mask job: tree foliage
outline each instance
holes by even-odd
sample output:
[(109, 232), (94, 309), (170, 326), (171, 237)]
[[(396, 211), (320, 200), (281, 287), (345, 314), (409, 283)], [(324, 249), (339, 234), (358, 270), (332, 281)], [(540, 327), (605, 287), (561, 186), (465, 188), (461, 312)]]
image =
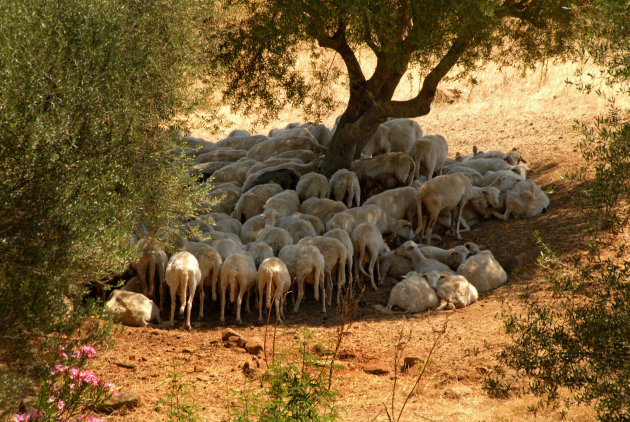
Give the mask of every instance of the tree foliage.
[(77, 332), (87, 314), (95, 315), (97, 309), (82, 302), (85, 283), (122, 269), (132, 256), (134, 231), (142, 221), (151, 235), (160, 227), (194, 214), (204, 192), (185, 171), (185, 163), (172, 154), (174, 130), (182, 123), (179, 118), (197, 96), (187, 87), (195, 78), (201, 49), (191, 22), (199, 11), (197, 2), (180, 0), (17, 0), (0, 3), (0, 315), (0, 361), (10, 373), (24, 375), (55, 334), (68, 338), (82, 334), (96, 334), (101, 326), (93, 321)]
[(583, 10), (584, 27), (588, 28), (581, 40), (583, 51), (603, 69), (599, 74), (581, 75), (576, 84), (586, 91), (596, 90), (603, 95), (602, 84), (610, 85), (616, 92), (610, 96), (611, 106), (608, 114), (597, 119), (594, 125), (585, 123), (579, 125), (585, 136), (579, 146), (585, 160), (585, 167), (576, 180), (581, 182), (582, 189), (577, 198), (587, 222), (590, 248), (585, 255), (577, 254), (569, 259), (562, 260), (541, 240), (543, 251), (540, 262), (548, 271), (547, 282), (554, 295), (553, 302), (542, 302), (534, 296), (526, 296), (527, 311), (525, 315), (511, 315), (506, 322), (507, 330), (513, 340), (498, 357), (505, 364), (528, 376), (530, 391), (551, 400), (558, 399), (561, 388), (567, 388), (578, 402), (595, 405), (598, 417), (601, 421), (627, 421), (630, 417), (630, 263), (627, 246), (627, 231), (630, 218), (630, 112), (615, 106), (613, 98), (630, 94), (630, 40), (627, 35), (627, 25), (630, 20), (630, 3), (614, 0), (598, 0)]
[[(225, 27), (217, 55), (227, 73), (227, 84), (224, 92), (235, 106), (248, 112), (261, 111), (270, 117), (285, 105), (313, 107), (312, 101), (316, 100), (321, 106), (331, 101), (335, 93), (325, 90), (330, 81), (343, 75), (347, 78), (348, 103), (328, 150), (325, 172), (329, 173), (340, 167), (347, 167), (354, 156), (358, 156), (367, 138), (382, 122), (391, 117), (414, 117), (428, 114), (439, 83), (456, 65), (460, 77), (489, 59), (503, 63), (519, 62), (531, 65), (542, 57), (563, 54), (569, 50), (575, 35), (575, 15), (579, 1), (541, 0), (519, 1), (509, 0), (424, 1), (392, 0), (327, 1), (229, 0), (228, 4), (233, 17)], [(424, 79), (420, 90), (409, 100), (396, 101), (391, 98), (405, 72), (412, 66), (419, 71)], [(367, 76), (357, 57), (357, 51), (366, 47), (376, 56), (376, 65), (373, 75)], [(316, 69), (314, 74), (305, 75), (297, 66), (298, 55), (306, 50), (312, 52)], [(332, 51), (342, 59), (344, 69), (332, 69), (332, 64), (316, 60), (324, 50)]]

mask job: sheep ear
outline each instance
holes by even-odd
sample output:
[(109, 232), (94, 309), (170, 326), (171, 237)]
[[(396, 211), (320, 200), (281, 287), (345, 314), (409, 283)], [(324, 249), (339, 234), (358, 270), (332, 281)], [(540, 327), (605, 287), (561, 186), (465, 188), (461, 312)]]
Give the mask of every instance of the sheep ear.
[(521, 163), (519, 162), (527, 163), (527, 162), (523, 157), (519, 155), (519, 156), (518, 162)]
[(474, 156), (478, 155), (478, 149), (476, 145), (474, 145), (473, 148), (473, 154)]

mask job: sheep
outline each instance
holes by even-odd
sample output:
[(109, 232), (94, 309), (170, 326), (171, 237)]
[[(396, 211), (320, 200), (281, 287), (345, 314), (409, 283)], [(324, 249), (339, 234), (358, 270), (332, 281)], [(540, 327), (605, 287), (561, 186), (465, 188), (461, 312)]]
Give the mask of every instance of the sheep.
[(303, 165), (306, 163), (296, 157), (290, 158), (285, 157), (283, 158), (271, 157), (263, 162), (257, 162), (251, 166), (247, 173), (248, 177), (256, 174), (259, 175), (266, 172), (274, 169), (278, 169), (287, 168), (291, 165), (300, 164), (298, 165)]
[[(362, 188), (364, 192), (368, 192), (376, 188), (380, 188), (380, 191), (401, 186), (411, 186), (415, 173), (415, 164), (412, 158), (408, 155), (402, 152), (391, 152), (371, 158), (356, 160), (352, 162), (350, 170), (356, 173)], [(362, 196), (368, 197), (362, 193)]]
[(299, 212), (294, 212), (290, 216), (304, 220), (310, 223), (315, 231), (315, 235), (321, 235), (325, 232), (325, 227), (321, 220), (316, 216)]
[(300, 205), (300, 212), (307, 214), (312, 215), (320, 219), (322, 224), (326, 225), (330, 219), (339, 213), (347, 210), (348, 208), (343, 202), (322, 198), (309, 198)]
[(319, 144), (324, 147), (327, 147), (331, 139), (331, 132), (324, 124), (305, 123), (303, 124), (295, 124), (291, 127), (288, 126), (284, 129), (277, 129), (271, 130), (269, 136), (272, 137), (283, 137), (304, 135), (304, 128), (309, 132), (312, 137), (316, 139)]
[(266, 225), (266, 220), (262, 215), (258, 215), (250, 218), (243, 223), (240, 234), (240, 238), (243, 244), (247, 244), (253, 242), (256, 238), (258, 234)]
[[(461, 216), (464, 207), (472, 195), (472, 185), (470, 181), (466, 176), (459, 174), (441, 175), (427, 182), (418, 189), (417, 205), (418, 219), (418, 225), (415, 233), (421, 232), (422, 237), (426, 231), (427, 244), (431, 246), (431, 241), (433, 229), (439, 214), (444, 211), (457, 210), (456, 218), (453, 219), (451, 226), (451, 232), (454, 232), (457, 238), (461, 239), (459, 232), (459, 228)], [(422, 217), (422, 206), (426, 207), (429, 217), (426, 225)]]
[(326, 297), (324, 276), (325, 262), (323, 256), (317, 247), (309, 245), (288, 245), (281, 249), (278, 256), (287, 266), (292, 279), (296, 280), (298, 293), (298, 297), (294, 305), (293, 312), (297, 314), (300, 303), (304, 295), (304, 283), (308, 282), (313, 285), (314, 291), (314, 297), (317, 302), (319, 295), (321, 289), (322, 303), (322, 311), (326, 319)]
[[(215, 144), (202, 138), (199, 138), (188, 135), (183, 136), (183, 138), (187, 141), (189, 146), (193, 148), (204, 147), (214, 147)], [(181, 139), (181, 136), (177, 136), (178, 139)]]
[(498, 218), (507, 221), (511, 213), (517, 218), (529, 218), (545, 212), (549, 204), (549, 198), (535, 183), (532, 179), (527, 179), (517, 183), (507, 194), (506, 199), (506, 208), (504, 214), (494, 211), (493, 215)]
[(481, 186), (490, 186), (498, 188), (499, 190), (506, 191), (512, 189), (519, 181), (526, 180), (522, 176), (512, 171), (508, 170), (501, 170), (499, 171), (489, 171), (484, 174), (482, 179)]
[(272, 214), (277, 218), (288, 216), (292, 213), (300, 210), (300, 201), (297, 192), (293, 190), (286, 190), (269, 198), (265, 204), (264, 209), (263, 216), (267, 217)]
[(238, 186), (243, 186), (247, 177), (247, 171), (255, 164), (255, 160), (247, 159), (246, 160), (238, 161), (223, 167), (212, 174), (212, 183), (232, 183)]
[(413, 267), (411, 263), (411, 259), (397, 254), (393, 251), (391, 251), (382, 253), (379, 257), (379, 267), (382, 279), (384, 279), (389, 276), (399, 279), (409, 272), (413, 271)]
[(400, 152), (407, 153), (409, 150), (413, 141), (421, 137), (423, 132), (420, 126), (416, 121), (409, 119), (402, 118), (400, 119), (392, 119), (380, 124), (373, 135), (371, 135), (366, 145), (363, 149), (363, 153), (368, 157), (374, 155), (392, 152)]
[(257, 272), (253, 258), (248, 253), (241, 253), (230, 256), (224, 260), (220, 275), (220, 287), (221, 305), (220, 322), (225, 323), (225, 301), (226, 291), (229, 286), (230, 292), (230, 302), (234, 303), (236, 299), (236, 323), (242, 324), (241, 315), (241, 308), (243, 297), (248, 292), (246, 303), (246, 311), (249, 312), (249, 290), (256, 285)]
[(411, 222), (417, 213), (417, 189), (411, 186), (407, 186), (388, 190), (375, 195), (366, 200), (363, 205), (376, 205), (383, 209), (390, 217), (397, 219), (406, 219)]
[(124, 325), (146, 327), (150, 321), (155, 320), (160, 324), (162, 323), (158, 309), (154, 302), (142, 294), (118, 289), (112, 292), (108, 300), (105, 304), (105, 308), (109, 309)]
[(233, 209), (241, 194), (241, 190), (237, 185), (230, 183), (224, 183), (224, 184), (213, 186), (207, 196), (214, 204), (200, 204), (202, 209), (209, 207), (211, 207), (213, 211), (217, 212), (230, 213)]
[(465, 246), (461, 245), (447, 250), (433, 246), (419, 246), (420, 251), (425, 257), (437, 260), (448, 266), (450, 269), (456, 270), (467, 258), (470, 254), (470, 252)]
[(250, 218), (263, 212), (264, 206), (269, 198), (283, 191), (283, 188), (279, 185), (275, 183), (268, 183), (255, 186), (247, 192), (243, 193), (236, 203), (232, 215), (236, 219), (242, 222), (249, 220)]
[(338, 201), (343, 202), (348, 208), (354, 205), (359, 207), (361, 191), (358, 177), (357, 177), (356, 173), (346, 169), (339, 169), (331, 176), (329, 185), (331, 193), (331, 197)]
[[(351, 239), (353, 244), (355, 268), (354, 267), (355, 277), (358, 281), (359, 274), (359, 270), (364, 276), (369, 277), (373, 289), (378, 290), (374, 279), (374, 268), (376, 264), (378, 281), (381, 285), (381, 280), (378, 257), (381, 253), (389, 251), (389, 249), (384, 242), (380, 231), (378, 227), (371, 223), (363, 223), (356, 226), (352, 232)], [(368, 263), (368, 272), (366, 273), (363, 266), (366, 260)]]
[(135, 293), (139, 293), (143, 294), (143, 288), (142, 283), (138, 277), (134, 276), (126, 282), (124, 286), (119, 289), (119, 290), (132, 292)]
[[(200, 315), (203, 316), (203, 308), (205, 299), (204, 286), (211, 286), (212, 300), (217, 300), (216, 288), (223, 260), (219, 252), (211, 246), (201, 242), (186, 242), (182, 249), (193, 254), (197, 259), (201, 273), (201, 280), (199, 285), (200, 295), (200, 302), (201, 306)], [(162, 300), (160, 302), (160, 309), (163, 307)]]
[[(174, 315), (176, 303), (176, 293), (180, 296), (181, 305), (179, 311), (180, 316), (182, 316), (186, 307), (186, 329), (191, 330), (190, 317), (192, 304), (197, 288), (201, 281), (201, 271), (197, 260), (194, 255), (186, 251), (180, 251), (172, 256), (168, 263), (166, 271), (166, 281), (170, 289), (171, 305), (170, 320), (169, 324), (171, 328), (174, 326)], [(201, 305), (199, 317), (203, 318), (203, 307)]]
[(430, 272), (424, 275), (429, 284), (436, 292), (440, 300), (440, 303), (436, 310), (449, 309), (451, 310), (467, 306), (475, 302), (478, 298), (478, 293), (476, 288), (464, 276), (447, 273)]
[(421, 312), (438, 306), (440, 302), (437, 295), (428, 283), (425, 277), (417, 272), (410, 272), (398, 283), (391, 290), (387, 306), (375, 305), (375, 309), (385, 313), (392, 313), (393, 305), (403, 309), (403, 313), (412, 313)]
[(227, 136), (227, 138), (240, 138), (247, 137), (251, 136), (251, 134), (245, 130), (237, 129), (233, 129)]
[(268, 258), (274, 257), (273, 249), (269, 245), (264, 242), (259, 241), (255, 241), (247, 244), (246, 251), (253, 257), (256, 268), (258, 268), (263, 261)]
[(261, 162), (266, 160), (268, 158), (286, 151), (301, 149), (309, 149), (317, 153), (323, 153), (325, 150), (308, 131), (304, 131), (310, 135), (308, 136), (300, 136), (281, 138), (272, 138), (257, 144), (248, 151), (247, 157)]
[(207, 162), (203, 163), (194, 165), (190, 168), (189, 174), (194, 174), (199, 176), (199, 182), (204, 182), (208, 180), (216, 171), (228, 165), (233, 164), (232, 162)]
[(197, 163), (203, 163), (219, 161), (230, 162), (235, 162), (246, 155), (248, 151), (229, 148), (219, 148), (208, 152), (202, 153), (197, 156), (194, 161)]
[(526, 160), (519, 154), (515, 148), (507, 154), (502, 152), (498, 150), (482, 151), (477, 151), (476, 146), (473, 146), (473, 157), (462, 157), (461, 160), (466, 162), (468, 158), (469, 159), (499, 158), (505, 161), (509, 164), (513, 166), (517, 165), (521, 162), (526, 163)]
[(236, 137), (229, 137), (225, 139), (219, 141), (212, 145), (216, 148), (230, 147), (235, 149), (248, 150), (248, 151), (256, 145), (269, 139), (266, 135), (253, 135), (252, 136)]
[(316, 236), (313, 237), (301, 239), (298, 244), (303, 244), (315, 246), (319, 249), (324, 258), (324, 275), (327, 283), (326, 285), (328, 304), (330, 307), (332, 300), (332, 292), (333, 288), (332, 277), (333, 273), (336, 273), (338, 293), (337, 294), (337, 304), (340, 304), (340, 292), (346, 281), (346, 274), (345, 270), (347, 261), (347, 250), (342, 242), (336, 239), (331, 237)]
[(305, 163), (309, 163), (315, 160), (319, 155), (311, 150), (307, 149), (300, 149), (296, 150), (286, 151), (275, 156), (279, 159), (292, 158), (296, 158)]
[(515, 167), (505, 161), (499, 158), (482, 158), (478, 159), (472, 159), (465, 162), (458, 164), (465, 167), (472, 168), (478, 172), (483, 175), (489, 171), (510, 170)]
[(144, 238), (139, 241), (137, 246), (141, 253), (139, 261), (134, 265), (139, 279), (143, 287), (143, 293), (150, 298), (154, 297), (156, 279), (158, 284), (161, 298), (163, 295), (163, 286), (168, 258), (160, 243), (150, 238)]
[(495, 288), (503, 284), (507, 281), (507, 274), (500, 264), (494, 257), (491, 252), (486, 250), (477, 253), (469, 257), (465, 262), (461, 264), (457, 270), (457, 274), (465, 277), (477, 290), (479, 294)]
[(420, 248), (416, 243), (410, 240), (405, 242), (395, 250), (395, 254), (410, 259), (414, 271), (421, 273), (425, 273), (433, 271), (442, 272), (448, 272), (453, 273), (453, 271), (445, 264), (435, 259), (425, 257)]
[(230, 217), (220, 221), (216, 221), (213, 225), (214, 231), (218, 231), (226, 233), (232, 233), (239, 237), (240, 232), (242, 228), (242, 224), (239, 220)]
[(303, 123), (291, 123), (283, 129), (270, 129), (268, 136), (273, 139), (282, 139), (300, 137), (305, 137), (314, 140), (316, 140), (312, 133), (307, 129)]
[(230, 238), (213, 239), (207, 242), (206, 243), (213, 247), (221, 256), (225, 260), (228, 256), (239, 253), (243, 252), (243, 245), (239, 238), (228, 237)]
[(301, 239), (305, 237), (309, 237), (318, 236), (314, 228), (310, 222), (296, 217), (290, 216), (280, 218), (277, 222), (275, 226), (285, 229), (290, 235), (293, 241), (292, 243), (297, 243)]
[(324, 175), (313, 172), (311, 172), (302, 176), (297, 183), (296, 188), (300, 201), (303, 201), (311, 197), (324, 198), (328, 198), (330, 195), (330, 188), (328, 180)]
[(278, 258), (271, 257), (264, 260), (260, 265), (257, 275), (257, 284), (259, 296), (259, 301), (258, 305), (259, 313), (259, 322), (263, 322), (262, 315), (262, 305), (264, 292), (266, 287), (266, 308), (270, 310), (272, 297), (273, 295), (276, 311), (276, 321), (281, 322), (284, 317), (283, 309), (285, 296), (291, 284), (291, 277), (287, 267), (283, 261)]
[(415, 178), (418, 179), (421, 174), (426, 177), (426, 180), (431, 180), (434, 174), (441, 169), (445, 162), (448, 152), (448, 146), (444, 137), (440, 135), (428, 135), (414, 141), (409, 150), (409, 154), (414, 161), (415, 165)]
[(472, 168), (457, 164), (450, 165), (445, 165), (441, 170), (442, 175), (457, 174), (463, 174), (467, 176), (471, 181), (474, 186), (482, 186), (483, 175), (476, 170)]
[(275, 257), (278, 253), (284, 246), (293, 244), (293, 239), (289, 233), (284, 229), (276, 227), (267, 226), (259, 232), (256, 238), (256, 242), (263, 242), (269, 245), (272, 249)]
[(340, 229), (333, 229), (323, 234), (324, 237), (328, 237), (336, 239), (340, 241), (344, 246), (346, 248), (347, 254), (346, 271), (348, 284), (351, 285), (352, 281), (353, 261), (354, 253), (354, 249), (353, 244), (351, 238), (349, 234), (346, 230)]
[(284, 189), (295, 189), (299, 180), (299, 176), (292, 169), (284, 168), (279, 169), (265, 170), (256, 173), (247, 179), (243, 184), (242, 192), (245, 193), (254, 187), (258, 185), (273, 183), (279, 185)]
[(326, 225), (327, 231), (336, 228), (341, 228), (351, 233), (358, 224), (368, 222), (376, 225), (382, 234), (391, 232), (404, 238), (409, 239), (413, 238), (413, 231), (411, 227), (411, 223), (405, 220), (390, 218), (385, 211), (376, 205), (364, 205), (364, 206), (352, 208), (337, 214), (330, 219)]

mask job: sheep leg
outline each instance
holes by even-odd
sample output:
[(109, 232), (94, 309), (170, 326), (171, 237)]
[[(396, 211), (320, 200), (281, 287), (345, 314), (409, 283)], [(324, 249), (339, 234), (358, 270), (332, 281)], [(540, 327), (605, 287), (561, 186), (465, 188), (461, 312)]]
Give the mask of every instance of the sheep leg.
[(221, 307), (220, 320), (221, 322), (225, 322), (225, 318), (224, 314), (225, 308), (225, 303), (227, 286), (222, 284), (221, 282), (220, 291)]
[(204, 285), (203, 283), (199, 283), (198, 287), (196, 288), (199, 290), (200, 300), (199, 319), (203, 319), (204, 314), (203, 316), (205, 298)]
[(324, 300), (328, 300), (328, 305), (331, 306), (332, 302), (332, 291), (333, 287), (332, 276), (331, 272), (326, 272), (325, 277), (326, 275), (326, 281), (327, 295), (328, 297), (324, 296)]
[(156, 275), (156, 263), (152, 260), (154, 259), (150, 259), (149, 262), (149, 269), (148, 284), (148, 288), (147, 297), (151, 299), (153, 298), (154, 291), (154, 287)]
[(320, 280), (320, 284), (322, 299), (322, 311), (324, 315), (324, 319), (326, 319), (326, 299), (325, 301), (326, 295), (326, 289), (325, 284), (323, 278), (323, 274)]
[(374, 290), (378, 290), (374, 278), (374, 267), (376, 263), (377, 259), (377, 255), (375, 254), (370, 254), (372, 255), (370, 259), (369, 266), (369, 271), (371, 284)]
[(511, 211), (507, 206), (504, 214), (501, 214), (495, 211), (492, 212), (492, 215), (495, 216), (495, 217), (505, 221), (508, 221), (509, 216), (511, 212)]
[(250, 293), (249, 289), (246, 293), (245, 306), (245, 310), (248, 314), (251, 313), (250, 306), (249, 307), (250, 299)]
[(163, 311), (165, 298), (164, 291), (164, 282), (162, 281), (160, 282), (159, 291), (160, 296), (159, 309), (161, 313)]
[(258, 302), (259, 317), (258, 320), (259, 322), (263, 322), (262, 315), (263, 292), (265, 286), (263, 286), (260, 284), (259, 283), (258, 288), (259, 295)]
[(435, 215), (431, 214), (427, 225), (427, 230), (426, 241), (428, 246), (431, 246), (432, 234), (432, 232), (433, 228), (437, 221), (437, 215)]
[(182, 317), (184, 316), (184, 312), (186, 305), (187, 292), (188, 288), (189, 280), (189, 276), (187, 272), (185, 272), (182, 276), (181, 282), (179, 286), (180, 286), (180, 299), (181, 305), (179, 311), (179, 316)]
[(457, 213), (456, 217), (454, 221), (456, 238), (461, 241), (461, 236), (459, 230), (460, 223), (462, 214), (463, 213), (463, 209), (465, 205), (465, 201), (462, 199), (457, 209)]
[(236, 321), (238, 324), (242, 324), (241, 317), (241, 309), (242, 301), (244, 294), (241, 288), (237, 297), (236, 306)]
[(176, 289), (173, 285), (169, 285), (170, 289), (171, 303), (170, 322), (169, 326), (172, 328), (174, 325), (174, 318), (176, 302)]
[(300, 303), (304, 295), (304, 279), (299, 279), (297, 280), (298, 288), (298, 296), (296, 302), (295, 301), (293, 312), (297, 314), (299, 307)]
[(187, 330), (191, 330), (191, 321), (190, 323), (191, 316), (192, 306), (195, 294), (195, 292), (196, 288), (192, 288), (192, 284), (190, 284), (191, 289), (189, 289), (186, 310), (187, 315), (186, 316), (186, 328)]
[(218, 281), (219, 271), (215, 268), (213, 266), (212, 271), (211, 287), (212, 293), (212, 300), (216, 302), (217, 298), (216, 288)]

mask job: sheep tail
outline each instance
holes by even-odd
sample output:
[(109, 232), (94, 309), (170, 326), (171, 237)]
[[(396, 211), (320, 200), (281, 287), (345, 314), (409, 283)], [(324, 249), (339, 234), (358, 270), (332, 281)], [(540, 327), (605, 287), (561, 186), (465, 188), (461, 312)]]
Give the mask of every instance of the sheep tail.
[(228, 282), (229, 282), (230, 290), (230, 300), (231, 302), (235, 302), (236, 294), (236, 285), (238, 273), (238, 269), (237, 271), (231, 272), (230, 271)]
[(274, 276), (272, 275), (271, 277), (267, 277), (266, 294), (266, 307), (268, 310), (271, 306), (271, 304), (272, 284), (274, 280)]

